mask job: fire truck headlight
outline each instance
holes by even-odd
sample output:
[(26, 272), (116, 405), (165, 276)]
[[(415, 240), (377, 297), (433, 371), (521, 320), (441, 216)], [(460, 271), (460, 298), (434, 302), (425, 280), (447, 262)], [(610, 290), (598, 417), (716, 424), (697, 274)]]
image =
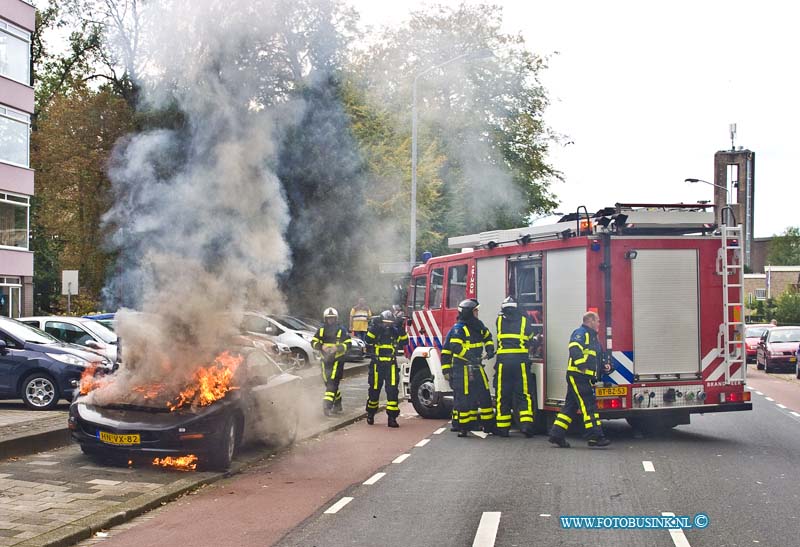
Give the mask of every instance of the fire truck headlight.
[(643, 402), (644, 398), (644, 394), (642, 393), (638, 393), (635, 397), (636, 402), (640, 404)]
[(695, 396), (695, 393), (690, 391), (686, 393), (686, 399), (690, 401), (694, 400)]
[(704, 401), (706, 398), (706, 393), (701, 391), (697, 393), (697, 399), (700, 401)]

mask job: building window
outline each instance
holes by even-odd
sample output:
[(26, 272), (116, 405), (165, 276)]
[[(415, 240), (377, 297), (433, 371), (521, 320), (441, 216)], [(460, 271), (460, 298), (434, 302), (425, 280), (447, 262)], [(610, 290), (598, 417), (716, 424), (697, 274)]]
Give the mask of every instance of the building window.
[(755, 294), (756, 300), (766, 300), (766, 289), (764, 288), (756, 288), (755, 290)]
[(6, 107), (0, 106), (0, 161), (6, 162), (25, 167), (29, 167), (29, 150), (30, 116), (24, 113)]
[(10, 247), (28, 250), (29, 220), (29, 198), (24, 196), (20, 196), (4, 193), (0, 193), (0, 247)]
[(0, 75), (30, 86), (30, 43), (31, 37), (30, 33), (4, 21), (0, 21)]

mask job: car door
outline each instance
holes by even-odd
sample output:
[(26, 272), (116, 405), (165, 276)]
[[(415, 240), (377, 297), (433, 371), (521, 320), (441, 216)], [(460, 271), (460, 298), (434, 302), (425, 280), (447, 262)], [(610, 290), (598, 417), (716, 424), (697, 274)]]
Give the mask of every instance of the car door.
[(275, 361), (261, 351), (251, 351), (245, 360), (247, 383), (247, 390), (245, 394), (246, 420), (246, 437), (250, 440), (265, 442), (271, 444), (284, 444), (294, 440), (299, 417), (299, 411), (297, 402), (300, 398), (300, 378), (282, 371)]
[(28, 358), (22, 344), (5, 332), (0, 329), (0, 339), (7, 345), (0, 353), (0, 396), (9, 397), (17, 397), (16, 387), (21, 377), (25, 372), (27, 365)]
[(769, 330), (765, 330), (761, 336), (757, 348), (757, 354), (756, 358), (757, 362), (761, 364), (765, 363), (766, 349), (766, 342)]

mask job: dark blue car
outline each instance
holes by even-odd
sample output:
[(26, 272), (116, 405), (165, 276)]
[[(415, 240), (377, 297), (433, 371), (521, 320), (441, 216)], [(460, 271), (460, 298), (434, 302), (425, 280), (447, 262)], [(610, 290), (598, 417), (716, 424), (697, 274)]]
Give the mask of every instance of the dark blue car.
[(0, 399), (21, 398), (27, 407), (36, 410), (48, 410), (54, 408), (60, 399), (72, 400), (74, 393), (78, 388), (81, 375), (89, 366), (96, 365), (105, 371), (111, 371), (112, 364), (106, 359), (73, 345), (63, 343), (46, 333), (15, 320), (0, 316)]

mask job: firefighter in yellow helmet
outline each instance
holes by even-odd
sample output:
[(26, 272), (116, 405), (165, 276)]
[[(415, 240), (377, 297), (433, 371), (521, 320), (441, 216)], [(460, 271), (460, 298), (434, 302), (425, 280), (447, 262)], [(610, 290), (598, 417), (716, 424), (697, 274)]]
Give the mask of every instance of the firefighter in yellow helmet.
[(496, 397), (496, 434), (502, 437), (508, 437), (512, 419), (511, 411), (513, 406), (516, 410), (521, 432), (527, 437), (533, 437), (534, 406), (530, 388), (528, 365), (528, 353), (534, 334), (533, 327), (528, 318), (519, 311), (517, 303), (511, 296), (502, 302), (501, 311), (496, 320), (497, 346), (497, 355), (494, 380)]
[(588, 438), (588, 446), (593, 447), (602, 447), (610, 445), (610, 440), (604, 435), (596, 405), (596, 399), (593, 384), (597, 377), (612, 370), (610, 364), (604, 363), (602, 347), (599, 342), (597, 334), (600, 323), (598, 314), (589, 310), (583, 316), (583, 324), (572, 333), (568, 347), (569, 357), (566, 375), (568, 387), (564, 405), (556, 417), (550, 432), (549, 442), (561, 448), (570, 448), (565, 438), (569, 426), (580, 410), (583, 422), (583, 428)]
[(442, 370), (446, 380), (450, 382), (454, 395), (453, 429), (458, 430), (458, 437), (466, 437), (470, 430), (482, 429), (487, 432), (494, 431), (494, 418), (488, 379), (482, 363), (484, 350), (490, 360), (494, 355), (494, 343), (490, 332), (478, 318), (478, 300), (469, 299), (461, 302), (458, 307), (459, 313), (457, 321), (448, 333), (442, 351)]
[(336, 309), (329, 307), (323, 313), (323, 326), (318, 329), (312, 339), (312, 347), (322, 353), (322, 374), (326, 389), (323, 401), (323, 411), (325, 416), (329, 416), (334, 412), (342, 412), (342, 397), (338, 387), (344, 372), (344, 358), (351, 343), (349, 332), (339, 324), (338, 313)]
[(372, 361), (368, 377), (369, 386), (368, 391), (368, 400), (366, 404), (367, 422), (370, 426), (374, 424), (374, 416), (379, 406), (379, 399), (381, 388), (385, 384), (386, 395), (387, 399), (386, 410), (388, 418), (388, 426), (392, 428), (399, 427), (397, 420), (399, 413), (398, 389), (399, 373), (397, 362), (397, 352), (405, 346), (408, 340), (403, 322), (398, 320), (391, 311), (387, 310), (381, 313), (379, 319), (370, 326), (366, 336), (366, 342), (368, 346), (368, 353), (372, 355)]

